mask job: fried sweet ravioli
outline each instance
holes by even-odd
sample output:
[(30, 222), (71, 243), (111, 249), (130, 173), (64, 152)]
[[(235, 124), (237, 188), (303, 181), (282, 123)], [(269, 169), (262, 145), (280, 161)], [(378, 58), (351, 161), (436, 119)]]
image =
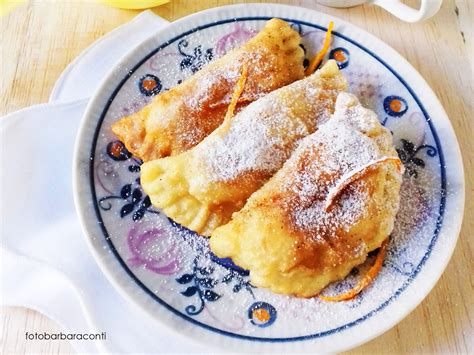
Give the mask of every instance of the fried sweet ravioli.
[(318, 125), (327, 120), (333, 112), (336, 99), (339, 92), (346, 90), (347, 83), (334, 61), (329, 61), (322, 69), (304, 79), (274, 91), (248, 106), (233, 117), (225, 121), (221, 126), (194, 148), (177, 156), (160, 159), (143, 164), (141, 170), (141, 183), (144, 190), (149, 195), (154, 206), (161, 208), (168, 217), (192, 230), (204, 235), (209, 235), (217, 227), (228, 222), (233, 212), (240, 210), (249, 196), (260, 187), (282, 166), (296, 146), (298, 140), (315, 131)]
[(304, 74), (303, 60), (305, 55), (300, 45), (301, 37), (285, 21), (272, 18), (258, 34), (242, 46), (211, 62), (185, 81), (168, 91), (161, 93), (148, 105), (138, 112), (122, 119), (112, 125), (112, 130), (133, 154), (143, 160), (147, 161), (181, 153), (195, 146), (219, 126), (223, 122), (233, 89), (238, 79), (243, 65), (248, 68), (247, 84), (238, 104), (239, 109), (269, 92), (303, 78)]
[(210, 241), (211, 248), (218, 257), (230, 257), (238, 265), (250, 271), (251, 281), (256, 286), (270, 288), (273, 292), (306, 297), (317, 295), (328, 283), (344, 278), (353, 267), (365, 261), (369, 252), (379, 247), (391, 232), (399, 204), (399, 193), (403, 168), (393, 146), (391, 134), (379, 122), (375, 113), (362, 107), (354, 96), (344, 93), (338, 96), (335, 115), (315, 133), (305, 138), (284, 166), (259, 190), (252, 195), (242, 210), (234, 214), (230, 222), (216, 229), (212, 234)]

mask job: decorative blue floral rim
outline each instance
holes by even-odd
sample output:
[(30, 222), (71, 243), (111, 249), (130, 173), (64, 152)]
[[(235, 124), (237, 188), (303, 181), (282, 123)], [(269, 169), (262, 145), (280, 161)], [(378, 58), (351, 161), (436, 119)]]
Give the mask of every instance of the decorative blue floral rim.
[[(218, 329), (202, 323), (182, 313), (165, 302), (150, 290), (133, 274), (119, 254), (109, 236), (108, 232), (102, 219), (97, 199), (94, 183), (94, 170), (95, 150), (100, 129), (107, 112), (116, 95), (131, 75), (147, 60), (159, 51), (185, 36), (203, 29), (231, 22), (258, 20), (268, 20), (272, 17), (263, 17), (242, 17), (223, 20), (196, 27), (177, 36), (161, 45), (146, 56), (129, 71), (112, 93), (100, 117), (94, 133), (90, 156), (90, 185), (97, 219), (106, 241), (115, 257), (127, 273), (137, 284), (144, 291), (156, 301), (175, 314), (184, 319), (205, 329), (227, 336), (254, 341), (271, 342), (288, 342), (306, 340), (327, 336), (350, 328), (371, 317), (384, 308), (394, 300), (404, 291), (419, 272), (429, 257), (438, 237), (442, 225), (446, 200), (446, 175), (444, 157), (438, 136), (429, 116), (417, 96), (410, 87), (393, 69), (374, 53), (353, 40), (337, 32), (332, 33), (360, 48), (378, 61), (384, 66), (402, 83), (412, 96), (420, 108), (430, 129), (436, 144), (440, 162), (441, 176), (441, 192), (439, 212), (434, 232), (425, 254), (419, 263), (401, 287), (389, 298), (375, 309), (363, 316), (351, 322), (339, 327), (322, 332), (303, 336), (283, 338), (269, 338), (246, 336)], [(282, 18), (286, 21), (315, 28), (326, 31), (327, 28), (304, 21)]]

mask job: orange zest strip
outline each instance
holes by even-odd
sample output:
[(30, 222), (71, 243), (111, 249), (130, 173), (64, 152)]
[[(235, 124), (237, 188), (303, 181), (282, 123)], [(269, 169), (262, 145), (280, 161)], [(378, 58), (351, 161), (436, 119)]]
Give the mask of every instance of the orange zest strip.
[(326, 296), (320, 295), (318, 296), (321, 300), (331, 302), (336, 302), (350, 300), (354, 298), (364, 289), (371, 284), (376, 277), (380, 271), (387, 251), (388, 237), (382, 244), (378, 253), (374, 264), (363, 278), (358, 282), (356, 286), (347, 292), (334, 296)]
[(241, 75), (234, 88), (233, 94), (226, 113), (225, 120), (227, 120), (233, 117), (235, 109), (240, 97), (241, 96), (245, 86), (245, 84), (247, 77), (247, 65), (244, 63), (242, 66)]
[(355, 181), (359, 179), (369, 172), (376, 169), (380, 165), (386, 163), (394, 163), (397, 169), (401, 174), (403, 171), (403, 166), (401, 160), (397, 157), (385, 157), (380, 159), (375, 160), (365, 165), (360, 168), (355, 170), (349, 175), (341, 181), (332, 189), (330, 191), (326, 199), (325, 208), (324, 208), (326, 212), (329, 212), (332, 208), (336, 199), (345, 188)]
[(334, 22), (330, 21), (323, 45), (323, 47), (312, 60), (310, 64), (307, 68), (304, 75), (308, 76), (312, 74), (317, 68), (323, 59), (327, 52), (329, 48), (330, 44), (332, 30), (334, 26)]

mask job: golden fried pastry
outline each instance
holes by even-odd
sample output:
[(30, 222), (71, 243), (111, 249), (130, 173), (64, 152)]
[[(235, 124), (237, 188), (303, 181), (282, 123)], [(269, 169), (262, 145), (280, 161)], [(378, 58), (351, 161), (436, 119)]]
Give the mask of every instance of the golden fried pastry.
[(391, 133), (379, 123), (375, 113), (362, 107), (353, 95), (342, 93), (338, 97), (334, 116), (315, 133), (305, 138), (282, 168), (259, 190), (250, 197), (243, 209), (233, 215), (229, 223), (218, 228), (211, 234), (210, 245), (212, 250), (218, 257), (230, 257), (238, 265), (250, 271), (251, 282), (256, 286), (270, 288), (273, 292), (306, 297), (317, 295), (328, 283), (344, 278), (353, 267), (365, 261), (369, 252), (380, 247), (392, 230), (399, 203), (399, 193), (403, 167), (393, 146)]
[(265, 183), (283, 164), (297, 145), (298, 140), (315, 131), (318, 125), (327, 120), (333, 112), (336, 99), (339, 92), (346, 90), (347, 83), (334, 61), (329, 61), (323, 68), (310, 76), (273, 92), (254, 102), (226, 121), (210, 135), (194, 148), (177, 156), (160, 159), (143, 164), (141, 170), (141, 183), (144, 190), (149, 195), (154, 206), (161, 208), (167, 216), (190, 229), (204, 235), (209, 235), (217, 227), (228, 222), (233, 212), (242, 208), (248, 197)]
[(267, 93), (305, 77), (303, 64), (304, 54), (300, 45), (301, 37), (285, 21), (272, 18), (256, 36), (242, 46), (211, 62), (185, 81), (170, 90), (160, 94), (148, 105), (138, 112), (122, 119), (112, 125), (112, 130), (135, 156), (147, 161), (181, 153), (195, 146), (219, 126), (223, 122), (233, 89), (244, 65), (248, 68), (247, 85), (239, 100), (237, 110), (249, 104)]

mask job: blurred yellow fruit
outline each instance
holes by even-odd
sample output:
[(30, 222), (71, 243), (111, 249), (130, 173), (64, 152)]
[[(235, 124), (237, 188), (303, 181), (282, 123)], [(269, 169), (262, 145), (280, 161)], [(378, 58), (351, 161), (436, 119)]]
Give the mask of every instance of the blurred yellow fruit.
[(24, 2), (26, 0), (0, 0), (0, 17), (7, 14), (12, 11), (15, 7)]
[(142, 9), (154, 7), (164, 4), (169, 2), (171, 0), (100, 0), (103, 2), (111, 6), (124, 9)]

